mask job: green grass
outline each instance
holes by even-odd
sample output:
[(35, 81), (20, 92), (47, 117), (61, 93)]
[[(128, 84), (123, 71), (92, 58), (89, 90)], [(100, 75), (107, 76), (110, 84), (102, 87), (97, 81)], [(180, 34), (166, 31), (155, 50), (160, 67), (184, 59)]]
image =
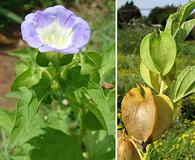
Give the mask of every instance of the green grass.
[(195, 152), (194, 154), (195, 146), (195, 121), (190, 121), (186, 119), (184, 120), (178, 120), (178, 122), (175, 122), (169, 130), (157, 141), (152, 144), (149, 151), (149, 156), (151, 160), (193, 160), (195, 157)]

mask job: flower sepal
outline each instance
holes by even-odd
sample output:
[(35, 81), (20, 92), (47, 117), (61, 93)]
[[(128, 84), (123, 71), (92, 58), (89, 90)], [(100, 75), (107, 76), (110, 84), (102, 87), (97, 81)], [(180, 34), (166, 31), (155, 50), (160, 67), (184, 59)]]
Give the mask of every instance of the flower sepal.
[(43, 67), (47, 67), (51, 65), (51, 66), (58, 67), (63, 66), (68, 64), (72, 61), (73, 57), (73, 54), (66, 54), (55, 52), (48, 52), (44, 53), (38, 52), (37, 56), (36, 57), (36, 62), (39, 66)]

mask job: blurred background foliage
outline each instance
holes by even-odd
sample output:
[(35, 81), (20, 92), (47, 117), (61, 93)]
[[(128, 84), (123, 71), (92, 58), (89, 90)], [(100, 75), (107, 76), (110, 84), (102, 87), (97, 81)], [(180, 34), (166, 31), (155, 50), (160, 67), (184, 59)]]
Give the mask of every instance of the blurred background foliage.
[[(121, 19), (118, 22), (118, 39), (117, 43), (118, 51), (118, 105), (118, 129), (123, 128), (120, 111), (121, 103), (124, 96), (128, 91), (138, 83), (144, 83), (141, 77), (139, 69), (140, 60), (140, 56), (139, 49), (141, 41), (145, 35), (151, 32), (156, 28), (164, 28), (166, 20), (170, 13), (176, 12), (177, 7), (172, 5), (167, 6), (163, 7), (157, 7), (152, 9), (148, 17), (142, 16), (136, 16), (140, 14), (139, 8), (133, 5), (132, 2), (127, 2), (126, 5), (118, 9), (118, 19)], [(159, 140), (149, 146), (149, 160), (194, 160), (195, 158), (195, 95), (192, 95), (180, 101), (175, 106), (174, 119), (171, 126)], [(188, 65), (195, 65), (195, 44), (194, 29), (190, 35), (182, 46), (180, 51), (177, 56), (176, 63), (176, 72), (177, 74)], [(127, 13), (132, 15), (136, 15), (133, 17), (126, 17)], [(127, 5), (130, 9), (127, 11)], [(193, 13), (190, 18), (194, 17)], [(129, 6), (133, 6), (131, 9)]]

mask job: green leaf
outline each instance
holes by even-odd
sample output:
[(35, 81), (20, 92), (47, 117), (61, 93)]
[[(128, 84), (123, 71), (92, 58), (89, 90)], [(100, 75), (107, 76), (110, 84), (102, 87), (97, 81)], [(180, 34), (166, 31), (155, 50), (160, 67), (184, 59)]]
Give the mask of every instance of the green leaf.
[(73, 54), (64, 54), (60, 59), (60, 65), (63, 66), (68, 64), (72, 61), (73, 57)]
[(84, 142), (86, 147), (86, 150), (89, 154), (89, 159), (92, 160), (113, 160), (115, 156), (115, 151), (114, 136), (108, 136), (106, 132), (104, 131), (87, 131), (87, 132), (84, 138)]
[[(30, 160), (29, 153), (29, 152), (32, 148), (33, 147), (29, 144), (25, 143), (26, 144), (19, 145), (14, 148), (15, 149), (13, 153), (9, 155), (11, 156), (10, 159), (13, 160)], [(40, 128), (38, 129), (42, 131), (40, 132), (43, 132)], [(31, 131), (34, 132), (34, 131), (35, 130)], [(32, 138), (31, 136), (30, 140)], [(38, 135), (33, 135), (36, 136)]]
[(82, 75), (81, 72), (81, 67), (79, 66), (77, 66), (70, 69), (66, 70), (66, 72), (64, 72), (63, 76), (57, 79), (61, 89), (62, 89), (64, 95), (66, 99), (78, 107), (79, 106), (81, 105), (80, 98), (80, 96), (78, 92), (80, 88), (87, 87), (88, 87), (89, 81), (89, 75)]
[(41, 78), (42, 71), (38, 69), (29, 68), (29, 69), (25, 71), (16, 77), (16, 78), (12, 85), (11, 90), (14, 91), (18, 90), (20, 87), (25, 86), (28, 88), (32, 87), (34, 85), (39, 82), (39, 81)]
[(32, 126), (34, 120), (38, 110), (38, 108), (41, 102), (41, 100), (39, 100), (33, 95), (32, 91), (28, 89), (25, 87), (21, 87), (19, 90), (11, 94), (19, 97), (17, 104), (17, 107), (16, 112), (14, 125), (11, 132), (9, 139), (9, 141), (11, 145), (15, 145), (21, 142), (23, 137), (24, 137)]
[(32, 48), (28, 47), (26, 48), (18, 49), (10, 52), (8, 53), (9, 55), (17, 57), (21, 59), (29, 59), (32, 55), (33, 53), (37, 53), (37, 50), (36, 50)]
[(101, 62), (100, 73), (101, 81), (106, 81), (104, 80), (109, 78), (106, 78), (114, 75), (113, 69), (114, 71), (115, 65), (115, 45), (113, 44), (104, 54), (103, 52), (102, 64)]
[(88, 88), (82, 88), (80, 89), (82, 96), (87, 98), (83, 104), (85, 106), (93, 113), (94, 113), (105, 129), (107, 130), (108, 134), (114, 134), (115, 130), (115, 112), (112, 110), (107, 101), (103, 91), (101, 87), (99, 85), (92, 82), (91, 82)]
[(18, 141), (18, 138), (21, 138), (25, 131), (29, 126), (29, 120), (27, 119), (31, 118), (28, 116), (29, 112), (29, 105), (31, 101), (33, 96), (32, 97), (32, 92), (25, 87), (23, 87), (17, 92), (15, 92), (15, 96), (16, 95), (21, 98), (18, 100), (16, 112), (16, 116), (14, 126), (12, 129), (10, 137), (10, 143), (13, 144), (17, 141)]
[(82, 53), (87, 57), (89, 58), (87, 59), (89, 59), (95, 64), (96, 68), (98, 68), (99, 69), (101, 65), (102, 58), (100, 54), (96, 52), (92, 51), (90, 52), (86, 52)]
[(88, 111), (84, 116), (83, 122), (84, 120), (84, 125), (87, 129), (92, 130), (99, 130), (103, 129), (103, 126), (102, 125), (97, 118), (92, 112)]
[(77, 67), (74, 67), (66, 71), (66, 74), (65, 72), (62, 78), (64, 79), (58, 79), (65, 94), (71, 93), (71, 94), (76, 90), (83, 87), (87, 87), (88, 86), (89, 76), (90, 75), (82, 75), (81, 72), (81, 67), (79, 66), (75, 66)]
[(113, 69), (106, 73), (102, 79), (101, 77), (101, 81), (102, 83), (106, 82), (114, 85), (115, 83), (115, 70), (113, 67)]
[(187, 21), (183, 23), (177, 32), (175, 36), (175, 38), (177, 45), (178, 48), (181, 48), (183, 42), (189, 34), (194, 27), (195, 25), (195, 19), (194, 19)]
[(31, 159), (27, 156), (12, 156), (11, 160), (29, 160)]
[(181, 72), (178, 76), (176, 80), (175, 85), (173, 91), (173, 102), (176, 102), (181, 99), (195, 92), (195, 66), (189, 66), (187, 67), (183, 70)]
[(165, 26), (165, 31), (171, 33), (174, 37), (177, 31), (185, 20), (186, 20), (195, 7), (195, 1), (191, 1), (187, 3), (179, 8), (176, 13), (170, 15), (167, 21), (166, 28)]
[[(75, 115), (78, 119), (79, 118), (78, 115), (80, 111), (80, 107), (82, 107), (82, 103), (86, 103), (85, 102), (81, 100), (81, 94), (78, 92), (80, 88), (89, 86), (88, 85), (89, 77), (89, 75), (81, 75), (80, 71), (81, 69), (81, 67), (79, 65), (68, 70), (67, 71), (63, 76), (62, 78), (58, 78), (59, 86), (62, 90), (64, 97), (62, 98), (64, 98), (68, 101), (71, 108), (74, 113), (75, 111)], [(65, 129), (65, 128), (66, 127), (62, 128)], [(87, 102), (88, 104), (88, 101)], [(66, 121), (67, 123), (67, 120)], [(58, 126), (59, 128), (59, 125)]]
[(73, 137), (69, 136), (62, 132), (58, 130), (50, 128), (45, 128), (43, 134), (39, 136), (33, 138), (27, 143), (29, 143), (35, 148), (30, 151), (30, 156), (32, 160), (55, 160), (53, 159), (60, 160), (83, 160), (81, 149), (77, 141), (76, 137)]
[(36, 57), (36, 63), (40, 66), (44, 66), (42, 67), (47, 66), (49, 65), (47, 64), (51, 61), (47, 58), (47, 53), (43, 53), (39, 52), (38, 53)]
[[(147, 85), (159, 92), (160, 90), (162, 79), (161, 81), (160, 75), (151, 71), (145, 66), (143, 62), (141, 62), (140, 65), (140, 72), (141, 76)], [(165, 91), (168, 87), (169, 86), (165, 84), (163, 87), (163, 91)]]
[(155, 32), (151, 33), (144, 37), (144, 38), (141, 43), (140, 49), (140, 53), (142, 61), (146, 66), (147, 68), (153, 72), (160, 74), (163, 76), (164, 76), (170, 71), (174, 64), (176, 56), (176, 45), (175, 41), (173, 37), (170, 33), (161, 31), (159, 33)]
[(98, 109), (97, 104), (94, 103), (90, 98), (90, 97), (86, 92), (85, 88), (84, 88), (80, 89), (80, 91), (82, 96), (80, 97), (79, 98), (81, 102), (81, 105), (86, 108), (94, 114), (97, 118), (105, 130), (107, 129), (107, 128), (106, 124), (105, 119), (99, 108)]
[(106, 95), (106, 100), (108, 104), (110, 107), (111, 112), (115, 113), (113, 112), (115, 112), (115, 89), (111, 89), (111, 91), (110, 89)]
[[(70, 107), (74, 107), (74, 106), (70, 104), (66, 107), (68, 108), (60, 107), (57, 106), (55, 109), (50, 107), (44, 108), (44, 111), (47, 116), (47, 126), (53, 128), (53, 129), (57, 129), (67, 134), (70, 134), (71, 131), (70, 126), (71, 128), (71, 123), (75, 123), (75, 121), (71, 121), (73, 120), (69, 117), (70, 115), (71, 110), (72, 112), (72, 108)], [(75, 108), (79, 110), (78, 106), (75, 106), (77, 107)]]
[(2, 108), (0, 108), (0, 127), (4, 129), (5, 129), (9, 134), (11, 130), (13, 125), (14, 118), (13, 113)]
[[(24, 146), (28, 140), (43, 133), (44, 132), (40, 129), (47, 127), (47, 124), (42, 114), (37, 113), (32, 122), (30, 125), (30, 127), (26, 130), (24, 134), (20, 134), (22, 135), (17, 137), (17, 142), (16, 140), (13, 144), (9, 144), (11, 145), (10, 149), (12, 147), (14, 148), (18, 146), (22, 146), (23, 148), (23, 145), (26, 150), (26, 154), (23, 155), (27, 155), (29, 150), (30, 149), (25, 147), (27, 146)], [(24, 149), (23, 150), (24, 152)]]
[(96, 58), (97, 57), (96, 53), (91, 53), (89, 54), (90, 53), (86, 54), (85, 53), (81, 55), (80, 56), (80, 61), (79, 65), (81, 66), (81, 74), (85, 75), (89, 74), (94, 82), (98, 83), (100, 80), (100, 75), (98, 69), (98, 65), (95, 61), (94, 56), (92, 59), (92, 55), (94, 54)]
[(29, 64), (24, 61), (18, 61), (15, 66), (15, 73), (16, 77), (22, 73), (28, 70), (29, 68)]
[(52, 90), (51, 85), (51, 81), (47, 79), (41, 79), (37, 84), (32, 87), (32, 88), (35, 92), (38, 99), (39, 100), (40, 100), (45, 96), (49, 94)]
[[(89, 54), (84, 55), (86, 54), (80, 55), (81, 64), (80, 62), (81, 67), (77, 66), (65, 71), (62, 77), (63, 79), (59, 80), (61, 86), (63, 90), (65, 96), (67, 100), (77, 104), (77, 106), (84, 106), (96, 116), (98, 120), (105, 129), (107, 129), (110, 134), (114, 134), (114, 111), (109, 108), (111, 108), (108, 104), (105, 96), (102, 89), (99, 84), (96, 84), (99, 80), (95, 83), (93, 78), (92, 77), (93, 83), (92, 81), (90, 86), (89, 83), (89, 75), (93, 77), (91, 73), (97, 74), (92, 70), (85, 66), (90, 65), (94, 70), (94, 66), (98, 72), (98, 63), (95, 62), (97, 55), (94, 56), (94, 52)], [(92, 92), (96, 92), (94, 96)], [(84, 66), (85, 70), (82, 70)]]
[(147, 85), (156, 90), (157, 91), (161, 90), (160, 89), (160, 85), (158, 81), (159, 79), (159, 74), (155, 73), (151, 71), (145, 66), (143, 62), (141, 62), (140, 65), (140, 72), (141, 76)]

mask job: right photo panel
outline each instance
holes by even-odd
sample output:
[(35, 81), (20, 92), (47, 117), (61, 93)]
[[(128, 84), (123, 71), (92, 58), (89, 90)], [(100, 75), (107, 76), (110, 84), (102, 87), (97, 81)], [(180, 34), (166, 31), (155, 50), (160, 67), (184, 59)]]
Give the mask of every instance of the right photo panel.
[(195, 11), (195, 0), (181, 0), (117, 0), (117, 54), (118, 74), (117, 83), (118, 87), (117, 108), (117, 160), (194, 160), (195, 158), (195, 73)]

